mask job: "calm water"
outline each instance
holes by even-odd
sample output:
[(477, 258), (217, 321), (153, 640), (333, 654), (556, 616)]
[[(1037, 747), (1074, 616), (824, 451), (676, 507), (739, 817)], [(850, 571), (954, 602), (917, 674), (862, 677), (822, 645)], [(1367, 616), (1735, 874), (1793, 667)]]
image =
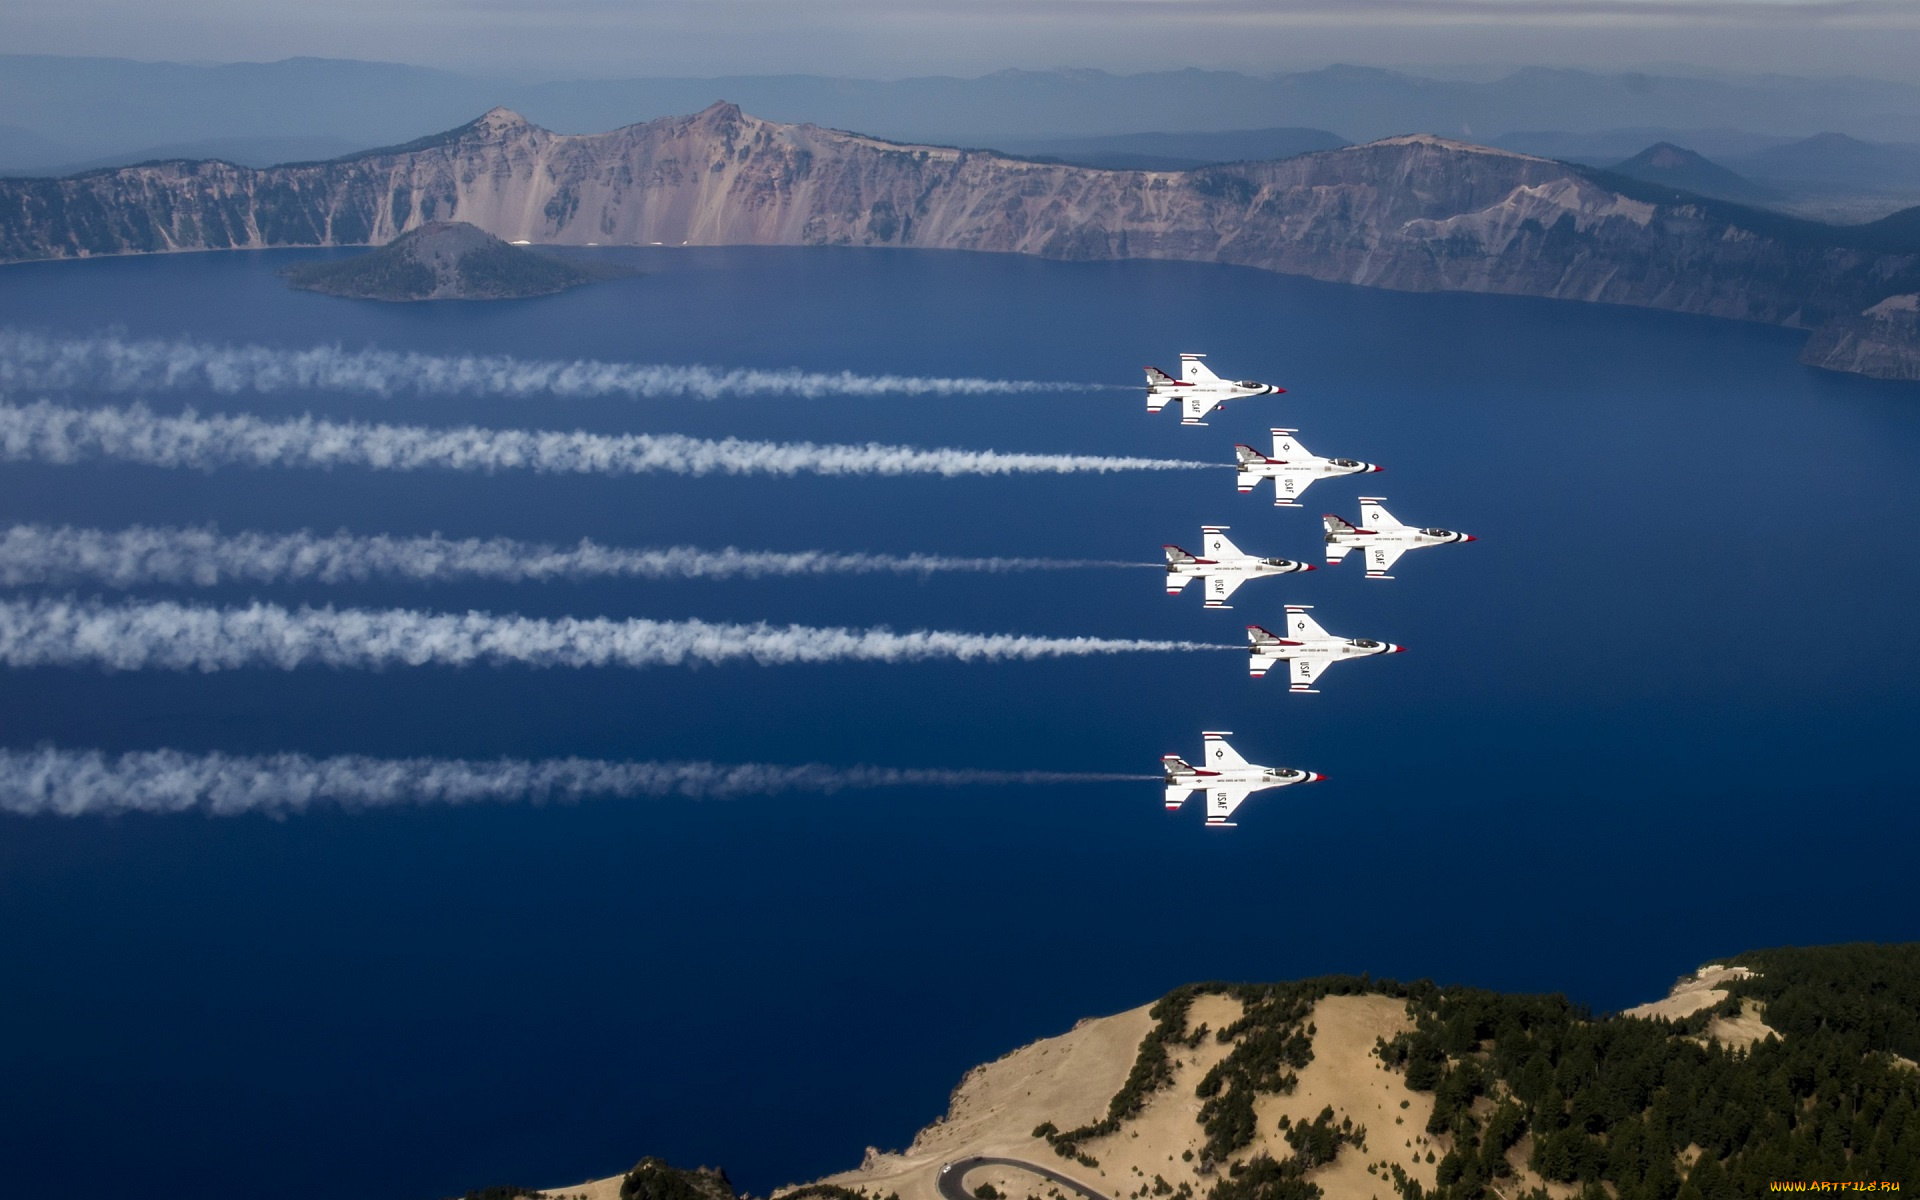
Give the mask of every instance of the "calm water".
[(1920, 691), (1913, 526), (1920, 521), (1920, 391), (1801, 369), (1797, 334), (1665, 315), (1498, 298), (1390, 295), (1216, 267), (885, 252), (689, 250), (641, 253), (650, 275), (525, 304), (382, 306), (286, 292), (271, 273), (295, 255), (206, 255), (0, 269), (0, 326), (258, 343), (1136, 383), (1138, 365), (1204, 349), (1223, 373), (1280, 381), (1290, 395), (1241, 403), (1194, 431), (1122, 390), (975, 399), (620, 401), (155, 395), (153, 407), (1064, 451), (1215, 457), (1287, 423), (1317, 452), (1385, 463), (1384, 476), (1319, 483), (1302, 512), (1235, 494), (1227, 473), (1001, 479), (595, 479), (14, 465), (0, 468), (0, 518), (117, 528), (134, 522), (666, 544), (1141, 559), (1221, 522), (1252, 552), (1314, 558), (1319, 515), (1379, 489), (1401, 519), (1477, 532), (1480, 543), (1411, 554), (1389, 584), (1363, 582), (1358, 565), (1247, 585), (1228, 614), (1164, 596), (1152, 571), (663, 583), (228, 589), (196, 598), (1054, 633), (1240, 640), (1240, 627), (1306, 601), (1332, 632), (1408, 643), (1410, 654), (1336, 667), (1312, 698), (1246, 676), (1241, 654), (1008, 664), (571, 671), (245, 671), (209, 676), (52, 670), (0, 674), (0, 743), (104, 748), (652, 758), (1143, 771), (1223, 727), (1253, 759), (1325, 771), (1327, 784), (1254, 798), (1226, 834), (1161, 810), (1157, 784), (316, 814), (290, 819), (0, 820), (0, 1158), (12, 1191), (135, 1187), (154, 1194), (430, 1197), (506, 1180), (552, 1185), (621, 1169), (643, 1153), (720, 1165), (753, 1191), (854, 1165), (866, 1145), (903, 1146), (972, 1063), (1200, 977), (1276, 979), (1339, 970), (1563, 992), (1602, 1009), (1640, 1001), (1704, 958), (1767, 944), (1920, 937), (1909, 872), (1919, 819), (1909, 750)]

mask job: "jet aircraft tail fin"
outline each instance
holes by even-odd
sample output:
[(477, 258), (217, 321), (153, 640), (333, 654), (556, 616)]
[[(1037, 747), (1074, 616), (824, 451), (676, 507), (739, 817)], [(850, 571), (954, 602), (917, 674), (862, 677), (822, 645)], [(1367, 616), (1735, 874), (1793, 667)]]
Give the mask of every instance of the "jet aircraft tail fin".
[(1268, 461), (1267, 457), (1252, 447), (1244, 444), (1236, 444), (1235, 448), (1238, 464), (1242, 467), (1258, 464), (1262, 464)]
[(1171, 375), (1156, 367), (1148, 365), (1144, 367), (1146, 383), (1149, 388), (1172, 385), (1177, 382)]
[(1192, 792), (1198, 788), (1197, 774), (1192, 766), (1176, 755), (1164, 755), (1161, 760), (1166, 784), (1164, 800), (1165, 806), (1168, 810), (1178, 809)]
[(1169, 544), (1163, 547), (1169, 569), (1166, 578), (1166, 589), (1168, 595), (1179, 595), (1187, 584), (1198, 576), (1187, 574), (1175, 574), (1171, 568), (1196, 564), (1198, 559), (1178, 546)]
[(1249, 673), (1257, 679), (1282, 660), (1277, 653), (1283, 640), (1277, 635), (1259, 625), (1249, 625), (1247, 629), (1249, 644)]
[(1357, 533), (1356, 527), (1337, 515), (1328, 513), (1323, 515), (1323, 523), (1326, 534), (1326, 560), (1329, 565), (1338, 565), (1354, 547), (1351, 543), (1336, 543), (1334, 538)]

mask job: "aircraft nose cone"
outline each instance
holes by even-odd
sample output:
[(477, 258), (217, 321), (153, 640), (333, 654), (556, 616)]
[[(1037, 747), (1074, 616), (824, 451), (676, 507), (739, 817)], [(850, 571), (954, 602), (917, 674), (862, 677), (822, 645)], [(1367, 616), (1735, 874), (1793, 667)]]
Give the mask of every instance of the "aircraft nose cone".
[(1389, 653), (1404, 653), (1407, 647), (1397, 644), (1389, 644)]
[(1479, 540), (1476, 535), (1463, 535), (1462, 540), (1465, 542), (1473, 542)]
[(1306, 782), (1313, 783), (1324, 781), (1326, 777), (1323, 773), (1311, 772)]
[(1318, 568), (1312, 564), (1301, 564), (1302, 569), (1305, 571), (1313, 571)]
[(1368, 468), (1367, 473), (1381, 473), (1385, 469), (1381, 466), (1376, 464), (1368, 464)]

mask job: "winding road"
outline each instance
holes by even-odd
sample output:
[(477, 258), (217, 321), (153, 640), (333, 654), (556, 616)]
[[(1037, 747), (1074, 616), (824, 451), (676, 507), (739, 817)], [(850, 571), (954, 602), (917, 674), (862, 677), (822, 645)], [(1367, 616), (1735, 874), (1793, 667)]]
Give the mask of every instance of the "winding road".
[(1010, 1158), (973, 1156), (954, 1160), (944, 1165), (937, 1179), (938, 1189), (944, 1200), (975, 1200), (963, 1187), (964, 1176), (973, 1169), (985, 1166), (1006, 1166), (1032, 1173), (1076, 1192), (1090, 1200), (1109, 1200), (1109, 1198), (1078, 1181), (1042, 1165)]

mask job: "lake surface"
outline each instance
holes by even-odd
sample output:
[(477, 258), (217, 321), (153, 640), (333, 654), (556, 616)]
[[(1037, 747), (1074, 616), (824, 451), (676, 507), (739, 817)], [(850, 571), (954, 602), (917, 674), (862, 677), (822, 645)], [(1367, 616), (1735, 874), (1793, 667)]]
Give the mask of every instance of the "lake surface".
[[(1676, 974), (1714, 956), (1767, 945), (1920, 937), (1910, 873), (1919, 828), (1910, 747), (1919, 704), (1920, 391), (1800, 368), (1796, 333), (1653, 313), (1504, 298), (1396, 295), (1187, 263), (1068, 264), (937, 252), (694, 249), (631, 252), (650, 274), (530, 302), (385, 306), (286, 291), (272, 271), (308, 253), (222, 253), (0, 269), (0, 328), (260, 344), (1138, 384), (1138, 365), (1203, 350), (1223, 375), (1278, 381), (1289, 394), (1241, 402), (1194, 430), (1124, 389), (981, 397), (667, 400), (155, 393), (152, 408), (364, 419), (1219, 459), (1287, 424), (1316, 452), (1384, 463), (1386, 474), (1318, 483), (1300, 511), (1236, 493), (1226, 471), (1002, 478), (622, 478), (11, 464), (0, 468), (0, 519), (118, 529), (134, 523), (672, 545), (1140, 560), (1219, 522), (1249, 552), (1318, 560), (1322, 510), (1357, 516), (1357, 494), (1383, 494), (1399, 518), (1481, 536), (1402, 558), (1391, 582), (1365, 582), (1358, 563), (1244, 586), (1228, 614), (1167, 597), (1150, 569), (690, 582), (143, 588), (136, 596), (244, 601), (1237, 641), (1304, 602), (1332, 633), (1406, 643), (1409, 654), (1335, 666), (1311, 697), (1247, 676), (1243, 654), (1137, 654), (1038, 662), (624, 670), (243, 670), (210, 675), (58, 669), (0, 672), (0, 746), (270, 753), (631, 758), (1147, 773), (1222, 728), (1252, 760), (1325, 772), (1327, 783), (1253, 797), (1226, 832), (1162, 810), (1157, 782), (313, 813), (295, 817), (0, 818), (0, 1163), (17, 1194), (86, 1186), (159, 1195), (427, 1198), (503, 1181), (552, 1186), (622, 1169), (643, 1154), (722, 1166), (754, 1192), (857, 1164), (865, 1146), (902, 1147), (972, 1064), (1197, 978), (1276, 979), (1339, 971), (1564, 993), (1603, 1010), (1657, 997)], [(66, 404), (126, 404), (132, 397), (57, 393)]]

